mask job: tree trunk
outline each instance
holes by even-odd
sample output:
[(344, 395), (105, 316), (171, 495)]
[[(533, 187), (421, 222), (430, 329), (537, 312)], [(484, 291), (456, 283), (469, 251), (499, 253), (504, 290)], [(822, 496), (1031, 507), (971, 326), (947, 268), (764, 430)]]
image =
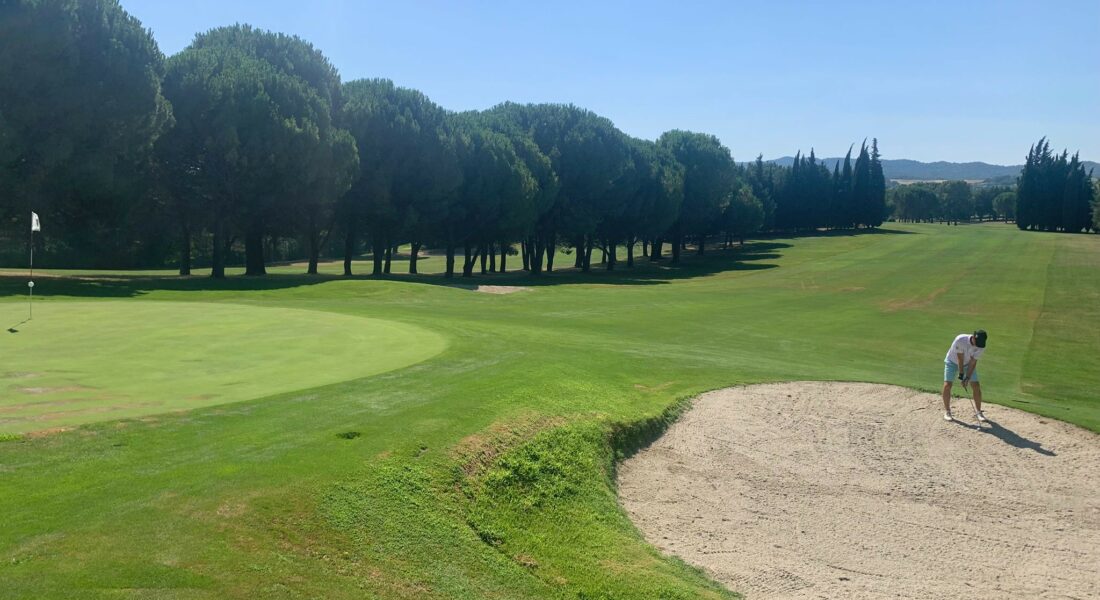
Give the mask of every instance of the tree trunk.
[(446, 248), (446, 255), (445, 278), (451, 278), (454, 276), (455, 256), (455, 246), (452, 240), (448, 240)]
[(506, 260), (508, 248), (508, 244), (506, 242), (502, 242), (499, 244), (500, 248), (500, 256), (499, 273), (506, 273)]
[(607, 270), (610, 271), (614, 270), (617, 259), (617, 247), (614, 241), (608, 241), (607, 245), (608, 251), (606, 254), (607, 262)]
[(705, 246), (706, 242), (706, 236), (701, 234), (698, 238), (698, 242), (697, 255), (701, 256), (704, 255)]
[(553, 271), (553, 267), (556, 254), (556, 236), (554, 235), (547, 236), (545, 251), (546, 255), (546, 266), (545, 270), (548, 274)]
[(356, 234), (353, 227), (349, 227), (345, 237), (344, 260), (344, 276), (352, 276), (352, 261), (356, 246)]
[(496, 257), (495, 244), (491, 243), (487, 244), (489, 261), (489, 272), (496, 272)]
[(679, 233), (675, 234), (671, 244), (672, 252), (672, 258), (671, 262), (675, 264), (679, 263), (680, 255), (683, 244), (681, 237)]
[(482, 243), (478, 245), (477, 254), (479, 255), (480, 267), (480, 271), (483, 276), (487, 273), (487, 265), (488, 251), (487, 244)]
[(468, 241), (464, 245), (464, 254), (463, 277), (472, 277), (474, 267), (476, 260), (476, 255), (472, 246)]
[(529, 248), (528, 242), (525, 238), (525, 240), (521, 240), (521, 251), (522, 269), (526, 271), (530, 271), (529, 252), (528, 248)]
[(586, 236), (584, 247), (584, 258), (582, 268), (582, 272), (589, 272), (591, 263), (591, 256), (593, 248), (593, 241), (591, 236)]
[(583, 235), (574, 240), (573, 244), (575, 255), (576, 253), (574, 268), (578, 268), (583, 269), (584, 265), (585, 246)]
[(260, 276), (266, 274), (264, 258), (264, 243), (262, 227), (258, 224), (253, 224), (247, 232), (245, 237), (246, 271), (246, 276)]
[(215, 224), (214, 230), (212, 254), (212, 263), (211, 278), (221, 279), (225, 277), (225, 256), (224, 225), (220, 222)]
[[(545, 249), (542, 240), (537, 236), (530, 239), (532, 240), (529, 247), (530, 267), (530, 273), (534, 276), (539, 276), (541, 272), (543, 254)], [(530, 253), (533, 249), (533, 254)]]
[(419, 252), (421, 248), (421, 242), (411, 242), (411, 251), (409, 267), (409, 274), (418, 274), (417, 265)]
[(658, 238), (651, 241), (649, 257), (651, 262), (655, 262), (662, 259), (663, 243), (663, 239)]
[(372, 237), (372, 259), (373, 265), (372, 272), (372, 276), (381, 276), (383, 273), (383, 263), (386, 250), (386, 244), (376, 235)]
[(627, 268), (633, 268), (634, 264), (634, 247), (637, 241), (629, 241), (627, 245)]
[(190, 228), (188, 224), (184, 223), (181, 229), (181, 243), (180, 258), (179, 275), (188, 277), (191, 273), (191, 264), (192, 238)]
[(320, 233), (316, 225), (313, 215), (310, 215), (309, 222), (308, 243), (309, 241), (309, 262), (307, 270), (307, 274), (314, 275), (318, 274), (318, 267), (320, 247)]
[(391, 273), (391, 267), (393, 248), (392, 246), (387, 245), (385, 252), (384, 260), (383, 273), (387, 275)]
[(644, 257), (648, 257), (649, 255), (649, 241), (647, 240), (643, 240), (642, 243), (642, 256)]

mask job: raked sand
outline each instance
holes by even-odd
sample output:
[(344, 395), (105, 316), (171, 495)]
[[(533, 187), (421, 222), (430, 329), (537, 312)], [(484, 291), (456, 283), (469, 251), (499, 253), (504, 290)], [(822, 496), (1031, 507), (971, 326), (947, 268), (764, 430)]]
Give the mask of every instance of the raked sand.
[(748, 599), (881, 598), (1100, 598), (1100, 436), (1061, 422), (994, 405), (985, 407), (992, 424), (978, 432), (969, 400), (955, 398), (955, 414), (962, 422), (944, 422), (939, 396), (891, 386), (853, 383), (802, 382), (731, 388), (704, 394), (662, 438), (621, 465), (617, 479), (622, 504), (650, 543), (701, 568)]

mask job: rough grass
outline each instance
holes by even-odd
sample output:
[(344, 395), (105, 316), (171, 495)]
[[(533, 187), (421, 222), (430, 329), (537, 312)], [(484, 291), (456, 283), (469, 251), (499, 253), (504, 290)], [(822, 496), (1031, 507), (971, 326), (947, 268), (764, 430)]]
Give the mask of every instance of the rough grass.
[[(613, 488), (614, 459), (653, 438), (691, 395), (740, 383), (805, 379), (874, 381), (937, 391), (946, 347), (954, 334), (980, 327), (990, 330), (990, 347), (981, 367), (986, 399), (1100, 429), (1100, 404), (1091, 398), (1097, 377), (1087, 360), (1100, 354), (1095, 295), (1100, 284), (1100, 237), (1021, 233), (1010, 225), (964, 226), (904, 225), (882, 233), (765, 240), (701, 258), (686, 255), (683, 267), (641, 265), (632, 272), (484, 277), (475, 283), (533, 286), (529, 293), (493, 296), (454, 288), (437, 275), (381, 280), (275, 275), (265, 279), (235, 277), (221, 282), (148, 276), (42, 280), (36, 291), (44, 305), (110, 299), (129, 304), (133, 299), (294, 309), (415, 324), (447, 340), (446, 350), (425, 362), (376, 375), (249, 401), (119, 421), (95, 422), (67, 432), (8, 440), (0, 450), (0, 598), (363, 598), (718, 598), (726, 594), (694, 570), (656, 553), (643, 542), (618, 507)], [(22, 303), (24, 280), (0, 277), (0, 302)]]

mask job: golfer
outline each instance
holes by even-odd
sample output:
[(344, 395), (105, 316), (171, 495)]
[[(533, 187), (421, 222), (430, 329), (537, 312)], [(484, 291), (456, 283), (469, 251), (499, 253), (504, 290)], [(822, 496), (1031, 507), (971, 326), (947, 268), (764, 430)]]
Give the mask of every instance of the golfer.
[(948, 421), (953, 420), (950, 406), (952, 385), (956, 375), (961, 381), (965, 390), (969, 385), (973, 385), (973, 395), (977, 420), (984, 423), (986, 419), (981, 410), (981, 390), (977, 370), (978, 359), (984, 352), (987, 339), (987, 332), (980, 329), (971, 334), (961, 334), (956, 336), (948, 351), (944, 361), (944, 383), (942, 395), (945, 412), (944, 419)]

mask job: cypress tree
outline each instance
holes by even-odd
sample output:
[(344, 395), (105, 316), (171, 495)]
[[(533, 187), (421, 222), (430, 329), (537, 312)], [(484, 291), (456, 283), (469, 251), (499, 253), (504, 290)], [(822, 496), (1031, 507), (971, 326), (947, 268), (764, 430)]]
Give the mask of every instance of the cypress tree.
[(855, 210), (854, 210), (852, 189), (853, 185), (853, 173), (851, 161), (851, 153), (852, 147), (850, 147), (845, 157), (843, 168), (838, 185), (838, 204), (840, 209), (839, 213), (841, 217), (839, 223), (840, 228), (850, 228), (854, 226), (855, 222)]
[(870, 204), (868, 225), (874, 227), (881, 225), (883, 219), (886, 215), (886, 184), (877, 143), (877, 138), (873, 138), (871, 154)]
[(827, 218), (827, 226), (831, 228), (836, 228), (840, 227), (843, 220), (842, 215), (842, 206), (841, 202), (842, 198), (840, 183), (841, 182), (840, 163), (838, 160), (834, 165), (834, 168), (830, 182), (831, 184), (829, 207)]
[(1038, 156), (1045, 139), (1040, 139), (1038, 144), (1031, 146), (1028, 153), (1024, 167), (1017, 181), (1016, 216), (1018, 229), (1027, 230), (1035, 226), (1036, 222), (1035, 199), (1038, 192)]
[(854, 170), (854, 178), (852, 186), (852, 200), (854, 223), (857, 228), (860, 224), (867, 225), (869, 221), (870, 199), (871, 189), (870, 184), (871, 172), (869, 155), (864, 141), (858, 156)]

